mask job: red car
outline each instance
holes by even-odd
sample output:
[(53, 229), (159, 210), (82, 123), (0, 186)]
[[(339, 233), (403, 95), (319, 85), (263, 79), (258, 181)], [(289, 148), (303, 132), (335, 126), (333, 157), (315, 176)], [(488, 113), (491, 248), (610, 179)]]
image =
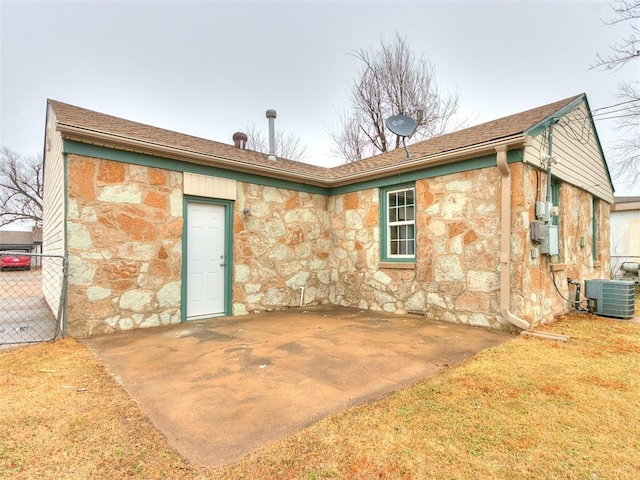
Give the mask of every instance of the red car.
[(0, 262), (0, 271), (11, 269), (21, 269), (30, 270), (31, 264), (30, 256), (25, 255), (14, 254), (10, 255), (2, 255)]

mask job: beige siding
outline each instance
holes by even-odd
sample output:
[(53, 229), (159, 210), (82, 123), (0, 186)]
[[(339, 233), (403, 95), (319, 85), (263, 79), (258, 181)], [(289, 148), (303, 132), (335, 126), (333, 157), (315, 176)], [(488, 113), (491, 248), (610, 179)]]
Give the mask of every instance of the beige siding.
[[(61, 134), (56, 131), (56, 119), (54, 111), (49, 107), (48, 111), (45, 138), (44, 178), (43, 219), (43, 253), (50, 255), (65, 255), (64, 219), (65, 212), (63, 147)], [(61, 260), (46, 258), (43, 261), (43, 292), (46, 300), (53, 312), (58, 312), (61, 286)]]
[[(552, 174), (563, 181), (583, 189), (595, 196), (609, 203), (613, 203), (613, 191), (606, 167), (605, 161), (601, 154), (596, 137), (585, 104), (564, 116), (553, 128), (552, 157), (557, 158), (559, 163), (552, 164)], [(540, 160), (548, 154), (548, 145), (546, 131), (533, 138), (532, 145), (525, 150), (524, 162), (538, 167), (547, 169)], [(542, 182), (541, 188), (547, 183)]]
[(194, 195), (204, 197), (232, 200), (236, 200), (236, 180), (213, 177), (191, 173), (184, 173), (184, 195)]

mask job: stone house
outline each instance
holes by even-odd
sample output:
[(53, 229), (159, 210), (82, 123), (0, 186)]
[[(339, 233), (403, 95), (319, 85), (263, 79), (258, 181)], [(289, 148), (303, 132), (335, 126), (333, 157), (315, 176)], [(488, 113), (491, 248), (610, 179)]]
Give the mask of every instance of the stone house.
[(567, 279), (605, 278), (609, 271), (609, 206), (613, 201), (613, 187), (584, 94), (408, 146), (410, 158), (400, 149), (330, 169), (279, 158), (229, 145), (129, 121), (49, 99), (47, 109), (45, 157), (44, 252), (68, 254), (67, 330), (70, 335), (85, 336), (221, 316), (238, 315), (316, 304), (329, 304), (392, 312), (410, 312), (448, 321), (513, 330), (548, 321), (572, 307), (557, 293), (554, 282), (565, 297), (572, 295)]

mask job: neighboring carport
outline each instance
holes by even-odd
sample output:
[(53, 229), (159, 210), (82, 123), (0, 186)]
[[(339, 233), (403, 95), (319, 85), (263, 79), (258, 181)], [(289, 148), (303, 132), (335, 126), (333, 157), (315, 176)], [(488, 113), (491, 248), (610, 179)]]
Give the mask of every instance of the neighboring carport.
[(239, 317), (217, 319), (90, 338), (84, 341), (119, 380), (173, 447), (190, 462), (198, 465), (214, 467), (237, 461), (245, 455), (308, 425), (321, 418), (413, 384), (481, 351), (509, 340), (509, 335), (487, 329), (428, 320), (420, 316), (390, 314), (329, 306), (321, 306)]

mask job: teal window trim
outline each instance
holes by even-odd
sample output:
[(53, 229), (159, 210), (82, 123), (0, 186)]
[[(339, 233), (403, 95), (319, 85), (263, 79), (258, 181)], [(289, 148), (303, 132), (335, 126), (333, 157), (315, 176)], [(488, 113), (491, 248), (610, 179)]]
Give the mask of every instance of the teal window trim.
[[(559, 202), (559, 191), (560, 187), (558, 178), (552, 177), (551, 184), (551, 202), (553, 206), (560, 207)], [(552, 218), (552, 224), (556, 226), (560, 223), (558, 221), (558, 216), (554, 215)]]
[(225, 271), (224, 278), (224, 288), (225, 294), (224, 315), (229, 317), (232, 313), (233, 291), (232, 279), (233, 263), (233, 235), (234, 201), (228, 200), (201, 197), (190, 195), (184, 195), (183, 200), (182, 270), (181, 273), (182, 278), (181, 287), (181, 323), (187, 322), (187, 313), (186, 309), (187, 301), (187, 268), (188, 220), (187, 209), (189, 203), (205, 203), (225, 206), (225, 262), (228, 267)]
[(592, 198), (592, 258), (594, 262), (598, 260), (598, 246), (597, 241), (598, 243), (597, 229), (598, 225), (597, 218), (598, 217), (597, 213), (598, 201), (594, 195)]
[[(417, 225), (416, 216), (417, 210), (416, 191), (414, 183), (405, 183), (384, 188), (380, 188), (380, 258), (382, 262), (398, 262), (415, 263), (416, 259), (417, 239)], [(391, 230), (396, 229), (396, 236), (399, 229), (408, 230), (413, 232), (413, 238), (396, 238), (397, 245), (403, 245), (414, 253), (410, 254), (393, 254), (389, 251), (391, 248), (392, 235)], [(413, 204), (389, 205), (389, 194), (405, 191), (413, 190)], [(396, 211), (399, 209), (403, 212), (412, 209), (412, 219), (409, 221), (402, 221), (397, 218), (389, 220), (390, 208)]]

